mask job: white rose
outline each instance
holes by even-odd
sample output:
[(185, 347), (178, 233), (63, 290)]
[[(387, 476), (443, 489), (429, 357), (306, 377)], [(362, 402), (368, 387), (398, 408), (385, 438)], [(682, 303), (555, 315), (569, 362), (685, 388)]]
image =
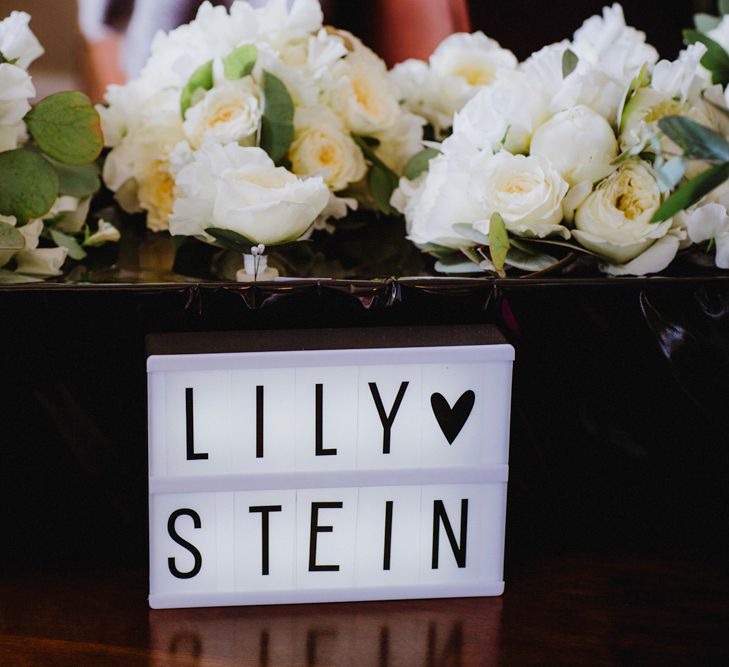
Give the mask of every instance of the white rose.
[(536, 130), (531, 140), (530, 154), (545, 157), (571, 186), (584, 181), (593, 183), (603, 178), (613, 170), (611, 163), (618, 154), (618, 144), (612, 128), (603, 117), (584, 105), (579, 105), (571, 109), (558, 113)]
[(471, 34), (463, 33), (456, 33), (443, 40), (430, 57), (430, 65), (434, 72), (442, 76), (452, 76), (461, 79), (467, 86), (476, 88), (489, 85), (495, 81), (498, 75), (516, 69), (518, 62), (514, 54), (510, 51), (501, 47), (496, 41), (488, 37), (482, 31)]
[(177, 197), (174, 204), (174, 212), (170, 219), (170, 230), (173, 235), (204, 235), (207, 227), (216, 227), (237, 232), (253, 242), (269, 245), (296, 240), (308, 229), (329, 201), (329, 191), (320, 176), (303, 180), (281, 167), (277, 167), (263, 150), (253, 147), (241, 147), (236, 144), (221, 145), (211, 144), (196, 152), (193, 162), (182, 168), (177, 175)]
[(504, 150), (492, 156), (480, 156), (474, 167), (469, 186), (470, 195), (480, 204), (484, 213), (482, 220), (473, 225), (478, 231), (488, 234), (488, 222), (493, 213), (500, 213), (508, 230), (519, 236), (543, 238), (555, 234), (569, 239), (569, 231), (561, 224), (563, 217), (562, 203), (569, 186), (556, 170), (543, 158), (534, 156), (512, 155)]
[(361, 151), (336, 115), (326, 108), (317, 109), (297, 109), (295, 113), (295, 137), (289, 151), (292, 172), (301, 176), (320, 175), (333, 192), (345, 189), (350, 183), (358, 181), (363, 178), (366, 172), (366, 165)]
[(254, 143), (262, 115), (258, 87), (250, 76), (236, 81), (223, 81), (207, 92), (202, 99), (186, 111), (183, 131), (193, 148), (198, 148), (205, 143), (212, 142), (224, 144), (232, 142), (241, 142)]
[(23, 122), (12, 125), (4, 125), (0, 124), (0, 152), (16, 149), (26, 138), (26, 128)]
[(474, 242), (463, 238), (452, 228), (455, 223), (472, 223), (484, 217), (482, 209), (469, 193), (467, 186), (473, 160), (459, 155), (441, 155), (432, 159), (429, 164), (429, 170), (414, 181), (401, 179), (399, 188), (394, 193), (390, 204), (405, 215), (408, 237), (413, 242), (419, 245), (431, 243), (451, 248), (468, 247), (473, 246)]
[(494, 84), (483, 89), (474, 96), (454, 118), (453, 133), (443, 144), (444, 153), (482, 150), (487, 147), (489, 152), (498, 150), (502, 145), (508, 152), (517, 153), (528, 151), (532, 133), (547, 118), (546, 99), (531, 87), (524, 73), (514, 72), (508, 78), (498, 79)]
[(665, 236), (673, 225), (671, 219), (657, 224), (650, 221), (661, 204), (661, 197), (658, 185), (648, 166), (638, 161), (629, 161), (621, 164), (617, 170), (600, 183), (578, 208), (575, 215), (575, 229), (572, 233), (581, 245), (617, 264), (624, 264), (644, 252), (657, 240)]
[(10, 15), (0, 22), (0, 52), (7, 61), (12, 61), (19, 67), (26, 70), (32, 62), (44, 53), (43, 48), (29, 27), (30, 15), (21, 11), (12, 11)]
[(333, 107), (343, 120), (348, 129), (358, 134), (368, 135), (392, 127), (401, 112), (397, 97), (397, 90), (388, 77), (386, 68), (383, 62), (369, 50), (357, 50), (335, 64), (332, 70), (334, 85), (331, 95)]

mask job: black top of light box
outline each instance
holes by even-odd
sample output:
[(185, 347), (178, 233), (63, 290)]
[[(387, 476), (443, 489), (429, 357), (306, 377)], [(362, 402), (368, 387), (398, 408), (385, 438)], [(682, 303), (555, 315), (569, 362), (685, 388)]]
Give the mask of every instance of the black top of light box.
[(444, 325), (356, 328), (339, 328), (220, 332), (154, 334), (146, 335), (147, 356), (157, 355), (305, 350), (388, 348), (488, 345), (508, 343), (499, 330), (494, 325), (477, 324), (473, 325)]

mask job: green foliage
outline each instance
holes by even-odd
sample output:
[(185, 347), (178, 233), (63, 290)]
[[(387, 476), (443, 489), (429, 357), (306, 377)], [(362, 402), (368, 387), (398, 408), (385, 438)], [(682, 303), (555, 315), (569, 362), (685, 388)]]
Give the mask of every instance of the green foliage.
[(694, 23), (696, 30), (702, 33), (706, 33), (716, 28), (721, 21), (721, 17), (714, 16), (704, 13), (699, 13), (694, 15)]
[(671, 159), (659, 165), (656, 163), (654, 166), (654, 170), (659, 187), (661, 192), (669, 192), (678, 184), (685, 174), (686, 168), (686, 163), (683, 157), (679, 156)]
[(729, 178), (729, 161), (707, 169), (698, 176), (685, 184), (673, 193), (663, 204), (653, 216), (652, 222), (657, 223), (668, 219), (678, 212), (696, 203), (704, 196)]
[(16, 149), (0, 153), (0, 209), (0, 214), (14, 216), (23, 224), (32, 218), (40, 218), (51, 208), (59, 192), (59, 178), (50, 163), (38, 153), (27, 149)]
[(78, 92), (61, 92), (50, 96), (41, 101), (26, 114), (25, 119), (29, 130), (39, 148), (46, 154), (59, 162), (70, 165), (81, 165), (94, 161), (100, 154), (104, 144), (99, 115), (87, 96)]
[(211, 227), (205, 229), (205, 232), (214, 238), (217, 246), (240, 253), (250, 254), (251, 248), (258, 245), (257, 243), (236, 232), (225, 229)]
[(264, 100), (260, 145), (275, 163), (279, 164), (285, 159), (294, 137), (294, 105), (291, 97), (284, 83), (277, 77), (266, 70), (263, 74), (262, 88)]
[(722, 16), (728, 14), (729, 14), (729, 0), (719, 0), (718, 5), (719, 11)]
[(636, 76), (632, 79), (618, 109), (618, 124), (619, 132), (623, 131), (627, 118), (631, 111), (632, 107), (631, 102), (635, 96), (636, 92), (642, 88), (650, 85), (650, 76), (647, 65), (643, 65)]
[(223, 62), (224, 74), (227, 79), (232, 80), (240, 79), (251, 74), (257, 61), (258, 55), (258, 50), (256, 46), (252, 44), (248, 44), (237, 48), (224, 58)]
[(206, 91), (212, 89), (214, 84), (213, 77), (213, 62), (211, 60), (198, 67), (192, 74), (190, 78), (181, 92), (180, 103), (181, 114), (184, 119), (186, 112), (192, 104), (198, 90)]
[(491, 217), (489, 227), (490, 252), (491, 260), (499, 275), (504, 275), (504, 267), (510, 246), (508, 234), (502, 216), (498, 213), (494, 213)]
[(25, 238), (14, 226), (4, 222), (0, 222), (0, 251), (8, 250), (15, 251), (19, 251), (23, 249), (25, 245)]
[(563, 79), (567, 78), (576, 68), (578, 64), (579, 60), (577, 56), (572, 50), (568, 49), (563, 53), (562, 62), (562, 73)]
[(684, 41), (687, 45), (699, 42), (706, 46), (707, 51), (701, 59), (701, 64), (711, 72), (713, 84), (719, 83), (726, 86), (729, 82), (729, 56), (722, 46), (704, 34), (696, 30), (689, 30), (683, 32)]
[(52, 159), (47, 158), (55, 170), (58, 175), (60, 183), (59, 194), (73, 196), (79, 198), (85, 198), (95, 193), (100, 188), (100, 169), (97, 163), (93, 162), (82, 165), (67, 165)]
[(710, 161), (729, 161), (729, 145), (724, 137), (713, 130), (699, 124), (687, 117), (672, 115), (660, 119), (658, 123), (661, 130), (683, 150), (685, 157)]
[(371, 165), (368, 175), (368, 186), (371, 194), (379, 211), (387, 215), (394, 215), (398, 212), (390, 206), (390, 200), (394, 191), (398, 186), (399, 178), (375, 153), (373, 148), (380, 144), (371, 137), (365, 137), (352, 134), (353, 139)]
[(405, 167), (403, 174), (406, 179), (413, 180), (415, 179), (423, 173), (428, 171), (430, 160), (439, 155), (441, 152), (433, 148), (425, 148), (410, 158)]
[(469, 240), (479, 244), (489, 246), (489, 236), (475, 229), (471, 223), (457, 223), (453, 225), (453, 230), (461, 236)]
[(52, 239), (57, 246), (67, 248), (69, 257), (75, 260), (81, 260), (85, 258), (87, 254), (75, 238), (58, 230), (50, 229), (49, 232)]

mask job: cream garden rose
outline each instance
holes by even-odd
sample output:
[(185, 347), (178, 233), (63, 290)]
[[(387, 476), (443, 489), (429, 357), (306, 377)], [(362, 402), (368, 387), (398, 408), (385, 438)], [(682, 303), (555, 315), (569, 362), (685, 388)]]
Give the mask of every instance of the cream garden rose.
[(665, 236), (672, 226), (671, 220), (658, 223), (650, 222), (661, 204), (661, 194), (656, 180), (647, 164), (637, 160), (622, 163), (615, 172), (602, 181), (577, 209), (575, 216), (575, 230), (571, 233), (583, 246), (617, 264), (624, 264), (644, 252), (657, 240)]
[(368, 50), (358, 49), (337, 63), (333, 69), (334, 86), (330, 94), (332, 105), (350, 131), (365, 135), (381, 131), (390, 127), (396, 122), (401, 112), (397, 97), (397, 90), (389, 78), (383, 61)]
[(204, 95), (202, 100), (190, 107), (186, 112), (182, 130), (193, 148), (198, 148), (205, 143), (212, 142), (223, 144), (233, 142), (252, 145), (255, 140), (262, 114), (258, 87), (251, 77), (245, 77), (236, 81), (222, 81)]
[(329, 190), (321, 177), (299, 178), (284, 168), (276, 166), (262, 149), (231, 144), (225, 146), (211, 144), (196, 152), (189, 163), (176, 174), (177, 195), (170, 221), (170, 230), (173, 235), (190, 235), (206, 237), (205, 228), (214, 227), (233, 231), (256, 243), (271, 245), (296, 240), (310, 227), (329, 201)]
[(558, 235), (569, 239), (569, 232), (561, 223), (563, 215), (562, 203), (569, 186), (558, 172), (546, 159), (535, 156), (513, 155), (504, 150), (492, 156), (483, 156), (476, 162), (469, 184), (469, 193), (483, 210), (483, 220), (475, 223), (473, 227), (487, 235), (490, 217), (494, 213), (500, 213), (508, 230), (518, 236), (543, 238), (552, 235)]
[(295, 115), (295, 137), (289, 152), (292, 172), (301, 176), (316, 175), (321, 176), (333, 192), (341, 191), (351, 183), (356, 182), (363, 178), (366, 172), (366, 165), (361, 151), (335, 114), (325, 108), (317, 109), (299, 109)]
[(611, 164), (618, 153), (618, 144), (613, 130), (603, 117), (585, 105), (579, 105), (557, 114), (537, 129), (532, 138), (530, 154), (547, 159), (571, 186), (584, 181), (593, 183), (603, 178), (613, 170)]

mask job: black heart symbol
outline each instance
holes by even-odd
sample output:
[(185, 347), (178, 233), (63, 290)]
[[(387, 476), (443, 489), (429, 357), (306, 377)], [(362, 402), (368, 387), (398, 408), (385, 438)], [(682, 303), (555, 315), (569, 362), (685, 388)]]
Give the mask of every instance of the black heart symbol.
[(434, 414), (443, 433), (450, 444), (454, 442), (469, 417), (474, 405), (475, 399), (475, 393), (471, 390), (467, 390), (461, 395), (452, 408), (442, 394), (436, 392), (431, 395), (431, 404)]

